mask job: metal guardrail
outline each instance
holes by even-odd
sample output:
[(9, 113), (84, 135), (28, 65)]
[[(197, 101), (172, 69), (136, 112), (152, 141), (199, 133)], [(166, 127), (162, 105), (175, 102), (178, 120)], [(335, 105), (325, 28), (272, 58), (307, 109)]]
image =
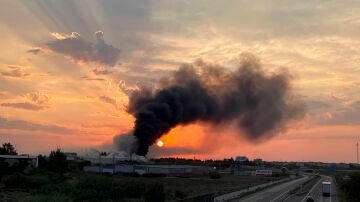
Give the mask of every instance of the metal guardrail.
[(215, 197), (214, 200), (216, 202), (222, 202), (231, 200), (236, 199), (249, 192), (257, 191), (257, 190), (266, 188), (273, 185), (288, 182), (286, 181), (294, 180), (290, 178), (286, 178), (281, 180), (269, 182), (267, 183), (254, 186), (244, 189), (226, 194)]
[(212, 193), (206, 193), (208, 194), (204, 194), (196, 196), (190, 197), (183, 199), (175, 200), (170, 202), (214, 202), (214, 194)]

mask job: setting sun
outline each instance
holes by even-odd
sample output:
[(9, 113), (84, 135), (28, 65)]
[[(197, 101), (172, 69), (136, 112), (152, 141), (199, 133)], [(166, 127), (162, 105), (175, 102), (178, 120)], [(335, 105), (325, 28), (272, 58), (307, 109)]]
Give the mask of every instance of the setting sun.
[(159, 140), (156, 142), (156, 144), (158, 147), (162, 147), (164, 145), (163, 141)]

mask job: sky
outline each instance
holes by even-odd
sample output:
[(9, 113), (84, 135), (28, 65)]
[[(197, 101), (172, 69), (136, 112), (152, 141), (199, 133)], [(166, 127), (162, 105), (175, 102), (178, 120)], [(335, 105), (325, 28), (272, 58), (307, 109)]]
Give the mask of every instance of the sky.
[(67, 151), (85, 151), (90, 148), (110, 149), (114, 136), (130, 132), (134, 127), (134, 116), (126, 112), (130, 93), (142, 87), (157, 89), (159, 80), (169, 76), (181, 66), (193, 64), (201, 60), (232, 70), (238, 66), (237, 59), (242, 53), (251, 54), (259, 60), (263, 69), (269, 73), (282, 69), (290, 73), (293, 92), (302, 100), (306, 108), (303, 118), (288, 123), (285, 129), (278, 132), (271, 138), (254, 142), (230, 128), (217, 129), (206, 124), (197, 122), (176, 127), (163, 137), (164, 148), (151, 147), (149, 157), (160, 156), (170, 156), (220, 159), (238, 156), (268, 160), (289, 161), (356, 162), (356, 143), (360, 138), (360, 18), (360, 3), (352, 0), (337, 1), (321, 0), (314, 1), (206, 0), (193, 1), (187, 0), (127, 0), (119, 1), (75, 0), (57, 1), (53, 0), (25, 1), (0, 0), (0, 36), (2, 40), (0, 52), (0, 143), (9, 142), (14, 144), (19, 153), (39, 154), (59, 147)]

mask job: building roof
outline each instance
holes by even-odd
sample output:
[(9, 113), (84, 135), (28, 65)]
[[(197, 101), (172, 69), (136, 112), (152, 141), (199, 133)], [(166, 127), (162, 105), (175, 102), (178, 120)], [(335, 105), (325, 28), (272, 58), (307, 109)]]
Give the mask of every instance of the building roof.
[(184, 165), (135, 165), (138, 166), (142, 166), (156, 168), (199, 168), (202, 166), (198, 166)]
[(37, 159), (37, 156), (23, 155), (0, 155), (0, 158), (13, 159)]

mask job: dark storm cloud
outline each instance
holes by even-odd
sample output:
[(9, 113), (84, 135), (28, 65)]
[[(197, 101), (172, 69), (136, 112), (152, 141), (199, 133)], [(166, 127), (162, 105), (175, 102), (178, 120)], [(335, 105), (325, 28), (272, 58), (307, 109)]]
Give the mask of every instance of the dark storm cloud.
[[(117, 62), (119, 58), (120, 50), (114, 46), (106, 44), (102, 31), (98, 31), (94, 34), (96, 42), (88, 41), (82, 37), (78, 33), (74, 32), (70, 35), (66, 35), (60, 34), (56, 40), (47, 43), (46, 46), (51, 50), (58, 53), (68, 56), (72, 59), (77, 62), (86, 62), (84, 63), (95, 62), (110, 66), (114, 66)], [(59, 35), (58, 33), (54, 35)]]
[(178, 125), (184, 125), (196, 122), (201, 122), (219, 125), (230, 123), (236, 123), (241, 134), (252, 140), (272, 137), (278, 130), (283, 130), (289, 121), (303, 117), (304, 113), (304, 105), (293, 92), (290, 83), (291, 77), (285, 70), (270, 74), (264, 71), (255, 57), (245, 53), (241, 57), (241, 63), (236, 71), (229, 72), (224, 68), (217, 65), (208, 64), (202, 61), (198, 61), (196, 66), (183, 66), (170, 77), (162, 79), (160, 84), (161, 89), (154, 91), (147, 89), (136, 91), (131, 95), (128, 111), (136, 117), (134, 135), (137, 139), (138, 144), (137, 155), (146, 155), (149, 147), (158, 139), (172, 128)]

